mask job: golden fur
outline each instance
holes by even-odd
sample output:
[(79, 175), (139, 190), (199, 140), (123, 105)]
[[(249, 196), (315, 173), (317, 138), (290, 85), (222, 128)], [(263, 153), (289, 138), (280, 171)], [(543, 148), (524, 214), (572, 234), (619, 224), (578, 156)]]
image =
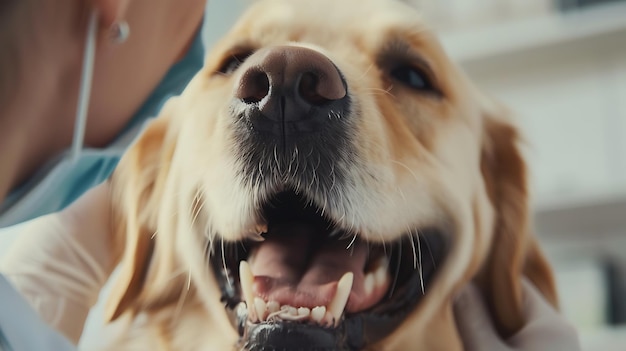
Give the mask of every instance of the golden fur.
[[(407, 229), (432, 225), (443, 226), (452, 236), (452, 246), (424, 298), (396, 331), (370, 350), (428, 350), (462, 350), (451, 308), (455, 292), (474, 279), (483, 291), (499, 331), (506, 336), (518, 331), (523, 323), (520, 281), (525, 274), (552, 304), (556, 305), (555, 288), (549, 267), (531, 232), (525, 164), (518, 149), (519, 133), (507, 119), (505, 110), (480, 93), (451, 61), (414, 11), (402, 3), (386, 0), (363, 0), (321, 1), (272, 0), (257, 2), (209, 55), (204, 66), (181, 96), (171, 100), (124, 157), (111, 180), (114, 191), (115, 245), (122, 266), (107, 307), (107, 319), (129, 324), (109, 349), (192, 350), (233, 350), (238, 337), (220, 300), (220, 292), (206, 257), (206, 246), (220, 246), (220, 240), (240, 240), (260, 224), (254, 209), (259, 200), (245, 186), (241, 186), (233, 165), (240, 161), (232, 152), (232, 135), (228, 128), (229, 108), (237, 75), (227, 76), (214, 73), (219, 65), (240, 46), (259, 48), (277, 45), (296, 45), (313, 49), (329, 57), (342, 72), (360, 109), (356, 129), (358, 165), (351, 170), (356, 186), (343, 194), (347, 199), (342, 210), (352, 215), (341, 219), (366, 240), (375, 242), (397, 240)], [(389, 80), (380, 64), (386, 50), (406, 55), (425, 63), (442, 96), (435, 97), (418, 94)], [(363, 173), (376, 174), (375, 178), (361, 177)]]

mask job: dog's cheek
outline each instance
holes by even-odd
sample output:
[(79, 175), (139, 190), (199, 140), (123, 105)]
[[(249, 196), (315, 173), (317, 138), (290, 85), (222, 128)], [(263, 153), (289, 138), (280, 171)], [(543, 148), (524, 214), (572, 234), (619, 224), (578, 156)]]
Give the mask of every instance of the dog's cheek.
[[(178, 193), (187, 192), (190, 204), (195, 201), (194, 197), (200, 199), (195, 209), (184, 210), (191, 216), (196, 218), (207, 236), (212, 237), (218, 235), (228, 241), (242, 240), (247, 235), (256, 231), (261, 224), (256, 213), (251, 190), (242, 177), (242, 172), (239, 172), (241, 159), (233, 131), (234, 118), (229, 111), (229, 103), (232, 98), (222, 91), (203, 95), (202, 91), (195, 90), (186, 98), (190, 103), (197, 100), (200, 107), (188, 108), (185, 117), (190, 123), (183, 123), (175, 156), (178, 164), (172, 169), (179, 181), (171, 186)], [(208, 113), (198, 111), (213, 111)]]

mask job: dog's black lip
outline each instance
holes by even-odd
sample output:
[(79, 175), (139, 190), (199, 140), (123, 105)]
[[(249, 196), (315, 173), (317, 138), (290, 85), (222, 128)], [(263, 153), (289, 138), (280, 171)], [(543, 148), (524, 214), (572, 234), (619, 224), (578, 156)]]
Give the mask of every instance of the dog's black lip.
[[(345, 315), (337, 327), (331, 328), (296, 322), (266, 322), (251, 324), (247, 319), (247, 314), (240, 313), (237, 308), (241, 300), (238, 271), (239, 262), (248, 256), (247, 250), (254, 243), (240, 242), (227, 245), (223, 253), (211, 256), (211, 264), (221, 289), (223, 304), (235, 315), (234, 322), (239, 331), (241, 347), (245, 346), (244, 350), (263, 350), (263, 347), (271, 346), (276, 350), (291, 350), (289, 338), (285, 339), (285, 345), (264, 345), (265, 340), (278, 340), (274, 336), (289, 332), (290, 328), (292, 333), (304, 333), (310, 329), (310, 336), (314, 336), (325, 344), (317, 344), (310, 350), (360, 350), (385, 338), (404, 321), (408, 314), (414, 311), (438, 270), (448, 250), (448, 238), (443, 231), (436, 229), (424, 229), (419, 231), (423, 249), (428, 248), (430, 256), (427, 252), (423, 263), (430, 268), (421, 273), (413, 267), (413, 256), (414, 244), (408, 235), (394, 243), (387, 243), (384, 248), (391, 259), (390, 268), (392, 276), (396, 279), (387, 296), (376, 305), (365, 311)], [(297, 214), (310, 221), (311, 211)], [(262, 328), (263, 332), (255, 333), (256, 328)], [(319, 218), (322, 223), (328, 223), (327, 219)], [(278, 333), (273, 336), (267, 333)], [(297, 349), (305, 347), (301, 345)]]

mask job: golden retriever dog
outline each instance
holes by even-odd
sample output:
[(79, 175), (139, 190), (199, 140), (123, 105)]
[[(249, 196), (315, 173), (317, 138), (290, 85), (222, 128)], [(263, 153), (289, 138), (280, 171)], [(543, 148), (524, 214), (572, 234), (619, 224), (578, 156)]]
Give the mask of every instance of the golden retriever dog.
[(551, 271), (531, 232), (526, 167), (520, 152), (518, 131), (507, 119), (505, 110), (481, 93), (451, 61), (413, 8), (396, 0), (270, 0), (256, 2), (209, 55), (205, 65), (181, 96), (172, 99), (126, 154), (112, 177), (116, 255), (122, 265), (106, 308), (107, 320), (125, 324), (110, 350), (392, 350), (462, 350), (451, 307), (456, 293), (472, 280), (483, 292), (496, 327), (505, 338), (523, 326), (521, 283), (526, 278), (555, 306), (556, 294)]

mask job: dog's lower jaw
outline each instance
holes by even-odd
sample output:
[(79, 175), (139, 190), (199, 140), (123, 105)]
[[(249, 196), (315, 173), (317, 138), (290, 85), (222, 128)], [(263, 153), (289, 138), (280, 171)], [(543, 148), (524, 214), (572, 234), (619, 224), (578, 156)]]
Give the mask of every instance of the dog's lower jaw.
[(249, 322), (247, 309), (242, 302), (236, 310), (236, 317), (239, 333), (241, 337), (239, 345), (242, 350), (251, 351), (264, 350), (268, 348), (280, 350), (326, 350), (349, 351), (369, 350), (372, 345), (394, 333), (399, 328), (407, 323), (407, 319), (419, 304), (421, 294), (420, 275), (414, 274), (393, 300), (376, 306), (370, 310), (344, 316), (335, 327), (322, 326), (314, 324), (288, 321), (278, 322), (274, 321), (255, 323)]
[[(327, 331), (320, 330), (319, 333), (306, 335), (296, 333), (283, 335), (279, 332), (274, 336), (287, 336), (279, 346), (273, 344), (274, 348), (270, 350), (286, 350), (363, 351), (464, 351), (463, 345), (454, 321), (451, 304), (441, 309), (442, 313), (436, 314), (431, 318), (421, 315), (418, 308), (394, 331), (387, 337), (373, 344), (350, 345), (342, 343), (346, 334), (333, 335)], [(241, 351), (257, 351), (266, 350), (268, 345), (264, 343), (256, 343), (241, 339), (237, 345), (236, 350)], [(354, 329), (348, 333), (363, 333), (363, 330)], [(265, 340), (271, 340), (271, 335), (260, 335)], [(256, 333), (262, 334), (264, 330), (257, 330)], [(299, 342), (293, 345), (294, 340)], [(315, 336), (320, 338), (310, 338)], [(305, 348), (310, 345), (310, 349)]]

